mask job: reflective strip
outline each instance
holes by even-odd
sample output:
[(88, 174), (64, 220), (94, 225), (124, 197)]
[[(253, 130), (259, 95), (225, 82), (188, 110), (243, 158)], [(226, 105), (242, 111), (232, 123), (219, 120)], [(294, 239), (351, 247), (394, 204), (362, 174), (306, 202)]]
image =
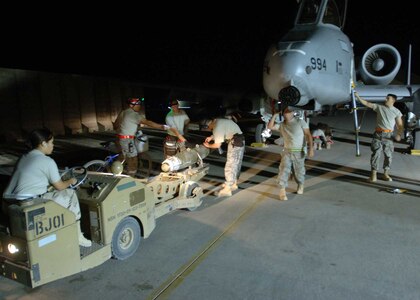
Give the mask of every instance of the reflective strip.
[(292, 152), (300, 152), (305, 150), (302, 148), (292, 148), (290, 149), (286, 149), (287, 151)]
[(117, 191), (119, 192), (129, 188), (134, 187), (136, 186), (136, 182), (135, 181), (132, 181), (125, 183), (117, 186)]
[(117, 138), (122, 139), (134, 139), (135, 137), (136, 136), (130, 135), (121, 135), (117, 134)]
[(390, 129), (385, 129), (378, 127), (375, 129), (375, 131), (380, 133), (381, 132), (390, 133), (394, 131)]

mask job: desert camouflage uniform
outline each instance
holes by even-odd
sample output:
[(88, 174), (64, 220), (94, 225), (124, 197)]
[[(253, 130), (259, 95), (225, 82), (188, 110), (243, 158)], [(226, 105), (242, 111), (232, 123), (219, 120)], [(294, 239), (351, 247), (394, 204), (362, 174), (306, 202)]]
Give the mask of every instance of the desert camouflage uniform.
[(299, 185), (304, 183), (305, 179), (305, 175), (306, 141), (304, 135), (304, 129), (310, 128), (305, 121), (298, 118), (294, 118), (286, 124), (281, 122), (279, 130), (284, 140), (284, 146), (283, 151), (281, 154), (282, 158), (279, 167), (279, 173), (277, 179), (280, 189), (286, 188), (288, 185), (288, 181), (292, 168), (296, 181)]
[(230, 186), (234, 185), (239, 177), (243, 158), (244, 152), (245, 147), (243, 145), (242, 147), (234, 146), (232, 140), (228, 145), (227, 155), (227, 159), (224, 171), (225, 176), (226, 184)]
[(384, 153), (384, 160), (383, 167), (386, 172), (390, 169), (392, 161), (392, 155), (394, 151), (394, 145), (392, 139), (392, 132), (395, 126), (395, 119), (402, 116), (401, 112), (397, 108), (393, 107), (389, 108), (384, 105), (373, 104), (373, 109), (377, 114), (377, 127), (373, 135), (371, 146), (371, 168), (373, 171), (377, 171), (379, 167), (379, 160), (381, 156), (382, 149)]
[(245, 148), (245, 141), (242, 132), (239, 127), (234, 121), (227, 119), (217, 119), (215, 126), (213, 129), (213, 135), (215, 143), (219, 143), (228, 142), (227, 158), (224, 170), (225, 176), (225, 184), (230, 187), (234, 185), (239, 177)]

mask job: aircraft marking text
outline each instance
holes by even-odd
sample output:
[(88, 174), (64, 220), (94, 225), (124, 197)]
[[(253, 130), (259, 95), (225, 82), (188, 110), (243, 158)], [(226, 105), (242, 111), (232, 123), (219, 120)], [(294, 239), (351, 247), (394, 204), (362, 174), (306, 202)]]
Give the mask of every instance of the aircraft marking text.
[(315, 70), (316, 69), (320, 70), (324, 69), (326, 72), (327, 67), (326, 63), (326, 59), (311, 57), (310, 62), (311, 60), (311, 68)]
[(53, 228), (56, 229), (62, 227), (64, 224), (64, 214), (60, 214), (62, 215), (58, 215), (51, 217), (49, 217), (45, 223), (41, 220), (36, 221), (35, 226), (35, 231), (36, 235), (39, 235), (45, 232), (47, 232), (53, 229)]

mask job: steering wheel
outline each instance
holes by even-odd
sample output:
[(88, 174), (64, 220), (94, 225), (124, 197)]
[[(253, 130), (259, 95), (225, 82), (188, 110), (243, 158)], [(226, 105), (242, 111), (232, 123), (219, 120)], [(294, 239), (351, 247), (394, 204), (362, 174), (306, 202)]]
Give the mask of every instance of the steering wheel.
[(84, 167), (80, 166), (76, 166), (69, 169), (62, 173), (61, 178), (62, 181), (68, 180), (74, 177), (75, 179), (76, 177), (77, 181), (74, 185), (70, 185), (70, 188), (75, 189), (85, 181), (87, 177), (87, 169)]

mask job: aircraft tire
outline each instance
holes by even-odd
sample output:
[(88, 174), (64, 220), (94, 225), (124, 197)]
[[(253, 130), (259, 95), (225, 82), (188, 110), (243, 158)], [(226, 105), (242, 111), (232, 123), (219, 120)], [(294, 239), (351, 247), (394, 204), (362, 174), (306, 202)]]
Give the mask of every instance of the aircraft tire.
[(255, 129), (255, 142), (258, 143), (263, 143), (262, 134), (262, 133), (264, 129), (264, 124), (258, 124)]

